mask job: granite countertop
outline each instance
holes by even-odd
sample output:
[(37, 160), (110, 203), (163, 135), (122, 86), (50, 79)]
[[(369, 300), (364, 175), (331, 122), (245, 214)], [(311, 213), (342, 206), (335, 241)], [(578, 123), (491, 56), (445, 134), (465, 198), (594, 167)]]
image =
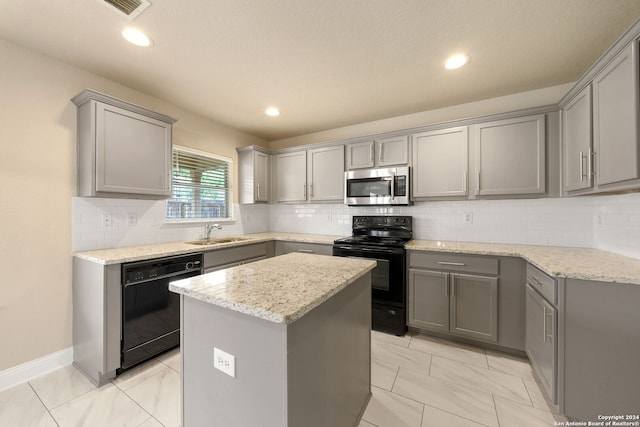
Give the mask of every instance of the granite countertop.
[[(487, 243), (454, 242), (423, 240), (413, 240), (407, 246), (407, 250), (418, 250), (483, 255), (520, 257), (552, 276), (558, 277), (640, 285), (640, 260), (596, 249), (584, 248)], [(153, 258), (201, 252), (275, 240), (323, 244), (333, 244), (334, 240), (342, 236), (271, 232), (242, 235), (241, 241), (201, 246), (178, 242), (79, 252), (74, 253), (75, 257), (106, 265), (143, 260)]]
[(76, 257), (101, 264), (107, 265), (144, 260), (154, 258), (192, 253), (203, 252), (255, 243), (279, 240), (297, 242), (327, 244), (333, 244), (334, 240), (343, 236), (319, 235), (310, 234), (290, 233), (267, 232), (263, 233), (248, 234), (239, 236), (244, 240), (233, 242), (203, 245), (196, 245), (183, 242), (176, 242), (126, 247), (78, 252), (72, 254)]
[(298, 253), (291, 253), (284, 255), (194, 277), (171, 282), (168, 288), (174, 292), (225, 308), (276, 323), (290, 324), (327, 300), (374, 268), (377, 263), (372, 260), (356, 259)]
[(640, 259), (631, 258), (600, 250), (588, 248), (541, 246), (508, 244), (454, 242), (448, 242), (421, 240), (413, 240), (406, 246), (407, 250), (419, 250), (482, 255), (505, 256), (520, 257), (550, 275), (556, 277), (631, 284), (640, 284)]

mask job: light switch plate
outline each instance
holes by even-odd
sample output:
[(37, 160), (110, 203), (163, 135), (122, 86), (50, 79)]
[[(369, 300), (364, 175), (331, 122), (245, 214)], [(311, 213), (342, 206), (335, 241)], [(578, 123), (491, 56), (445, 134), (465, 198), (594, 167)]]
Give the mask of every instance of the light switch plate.
[(218, 348), (214, 347), (214, 367), (219, 370), (230, 376), (235, 378), (235, 356), (223, 351)]

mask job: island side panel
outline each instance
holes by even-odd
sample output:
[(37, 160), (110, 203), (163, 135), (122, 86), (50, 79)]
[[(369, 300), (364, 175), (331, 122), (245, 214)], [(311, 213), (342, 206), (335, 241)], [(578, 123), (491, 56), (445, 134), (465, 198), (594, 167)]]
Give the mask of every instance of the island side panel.
[(365, 275), (298, 320), (289, 325), (287, 342), (289, 359), (288, 363), (289, 417), (289, 426), (319, 427), (323, 426), (350, 427), (357, 424), (370, 398), (371, 386), (371, 272)]
[[(271, 322), (226, 309), (182, 295), (181, 330), (183, 381), (183, 416), (182, 425), (188, 427), (204, 427), (287, 426), (286, 401), (287, 397), (286, 382), (287, 378), (286, 363), (286, 325)], [(236, 374), (234, 378), (214, 368), (214, 346), (235, 356)]]

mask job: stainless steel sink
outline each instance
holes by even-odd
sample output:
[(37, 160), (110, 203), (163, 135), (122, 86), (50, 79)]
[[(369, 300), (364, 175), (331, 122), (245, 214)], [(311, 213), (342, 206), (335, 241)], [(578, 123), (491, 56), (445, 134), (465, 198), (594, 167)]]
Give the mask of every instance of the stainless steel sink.
[(239, 237), (219, 237), (221, 238), (203, 239), (192, 241), (188, 241), (184, 243), (195, 245), (212, 245), (216, 244), (236, 242), (243, 241), (247, 240), (247, 238)]

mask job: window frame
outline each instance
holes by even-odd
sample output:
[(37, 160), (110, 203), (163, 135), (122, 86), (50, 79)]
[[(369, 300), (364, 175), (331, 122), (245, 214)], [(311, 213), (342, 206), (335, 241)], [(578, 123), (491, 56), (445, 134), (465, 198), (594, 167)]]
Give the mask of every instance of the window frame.
[[(174, 144), (172, 147), (171, 172), (172, 196), (166, 200), (165, 206), (164, 223), (171, 224), (192, 224), (212, 222), (222, 223), (235, 221), (234, 212), (235, 214), (233, 199), (233, 187), (234, 163), (232, 158), (213, 153), (207, 152), (184, 146)], [(168, 218), (169, 208), (169, 203), (173, 198), (173, 194), (174, 174), (173, 170), (174, 158), (174, 150), (180, 151), (225, 162), (227, 163), (228, 170), (227, 193), (227, 208), (228, 217), (220, 218)]]

